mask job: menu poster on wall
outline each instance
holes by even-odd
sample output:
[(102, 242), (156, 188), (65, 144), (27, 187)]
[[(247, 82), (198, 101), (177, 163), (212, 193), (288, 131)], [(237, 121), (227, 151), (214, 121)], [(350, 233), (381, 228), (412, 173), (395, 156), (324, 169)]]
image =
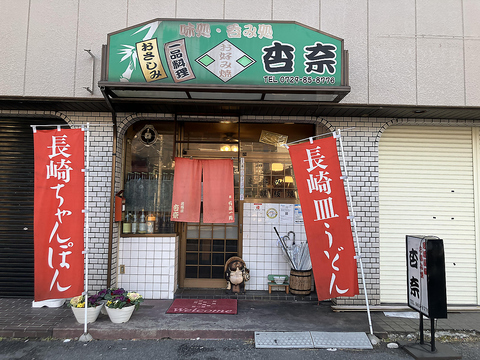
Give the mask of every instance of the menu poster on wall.
[(254, 204), (253, 210), (254, 216), (258, 218), (258, 217), (263, 216), (264, 210), (264, 205), (261, 203), (254, 203), (253, 206)]
[(280, 224), (289, 224), (287, 225), (293, 224), (294, 215), (293, 210), (293, 204), (280, 204)]
[(303, 224), (303, 217), (302, 213), (301, 206), (300, 204), (295, 204), (294, 207), (294, 220), (295, 224)]

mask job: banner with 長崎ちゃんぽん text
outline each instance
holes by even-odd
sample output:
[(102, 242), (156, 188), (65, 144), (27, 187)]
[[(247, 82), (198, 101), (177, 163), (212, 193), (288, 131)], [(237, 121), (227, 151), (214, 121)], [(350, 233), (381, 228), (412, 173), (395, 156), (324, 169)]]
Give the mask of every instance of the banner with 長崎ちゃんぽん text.
[(34, 189), (34, 245), (35, 301), (73, 297), (82, 293), (84, 281), (84, 186), (85, 182), (84, 171), (84, 132), (79, 129), (60, 129), (34, 131), (35, 184)]

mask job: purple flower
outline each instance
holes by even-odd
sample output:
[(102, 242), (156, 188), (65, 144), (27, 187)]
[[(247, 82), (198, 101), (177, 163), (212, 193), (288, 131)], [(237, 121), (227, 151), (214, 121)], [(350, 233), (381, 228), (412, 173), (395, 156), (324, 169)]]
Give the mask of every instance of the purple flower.
[(122, 288), (118, 288), (120, 289), (117, 289), (113, 291), (112, 290), (112, 295), (120, 295), (124, 293), (126, 291)]

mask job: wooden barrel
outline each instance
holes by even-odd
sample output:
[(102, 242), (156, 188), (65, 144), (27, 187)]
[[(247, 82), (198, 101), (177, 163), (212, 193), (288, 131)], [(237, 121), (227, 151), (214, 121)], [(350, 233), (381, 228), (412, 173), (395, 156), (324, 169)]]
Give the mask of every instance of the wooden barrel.
[(309, 295), (311, 291), (312, 274), (312, 270), (295, 270), (291, 269), (290, 274), (289, 288), (291, 293), (297, 295)]

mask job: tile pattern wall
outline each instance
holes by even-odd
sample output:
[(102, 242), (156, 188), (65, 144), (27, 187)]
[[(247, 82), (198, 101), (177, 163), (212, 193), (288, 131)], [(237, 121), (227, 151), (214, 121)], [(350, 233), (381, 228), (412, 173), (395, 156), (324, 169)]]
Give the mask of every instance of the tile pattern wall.
[[(348, 118), (335, 117), (317, 118), (307, 118), (291, 117), (281, 119), (270, 116), (247, 116), (241, 121), (268, 122), (277, 121), (314, 122), (331, 130), (342, 129), (343, 141), (360, 244), (365, 274), (365, 281), (370, 304), (379, 304), (380, 290), (378, 216), (378, 142), (382, 132), (390, 126), (413, 125), (477, 126), (473, 121), (422, 119)], [(91, 268), (89, 272), (90, 290), (98, 290), (106, 286), (108, 254), (108, 227), (111, 177), (111, 155), (112, 130), (111, 113), (72, 112), (65, 113), (42, 111), (0, 110), (0, 116), (10, 117), (15, 116), (23, 118), (27, 117), (58, 116), (73, 125), (85, 124), (89, 122), (92, 126), (91, 141), (92, 146), (90, 192), (91, 190), (90, 256)], [(249, 204), (245, 209), (245, 219), (243, 237), (243, 257), (252, 274), (252, 278), (247, 284), (247, 289), (266, 289), (266, 276), (270, 273), (289, 273), (289, 267), (278, 246), (272, 224), (267, 224), (251, 214), (252, 209)], [(168, 293), (159, 295), (168, 298), (175, 289), (178, 257), (177, 244), (175, 239), (175, 249), (167, 258), (174, 258), (175, 268), (172, 279), (171, 268), (168, 269)], [(119, 241), (117, 225), (113, 226), (112, 260), (112, 284), (116, 285), (117, 262), (119, 258), (117, 245)], [(335, 303), (345, 305), (351, 304), (360, 305), (366, 303), (359, 271), (360, 295), (354, 298), (338, 298)], [(121, 139), (125, 128), (140, 118), (135, 115), (118, 114), (119, 124), (119, 139)], [(121, 155), (117, 159), (116, 185), (120, 187)], [(142, 114), (142, 118), (169, 118), (170, 114)], [(303, 240), (303, 226), (293, 225), (298, 240)], [(279, 223), (277, 228), (281, 235), (285, 235), (292, 227)], [(129, 287), (134, 286), (139, 291), (136, 284), (147, 283), (137, 276), (136, 283), (128, 280)], [(117, 154), (121, 154), (122, 141), (119, 141)], [(167, 276), (163, 271), (155, 276)], [(154, 289), (143, 287), (148, 291), (152, 291), (152, 298)], [(122, 256), (128, 253), (123, 249)], [(126, 278), (120, 282), (126, 284)]]
[[(290, 275), (290, 266), (287, 260), (284, 256), (276, 233), (274, 227), (277, 229), (281, 237), (285, 236), (290, 231), (294, 231), (296, 245), (307, 240), (303, 223), (295, 224), (293, 220), (290, 222), (281, 221), (279, 215), (274, 219), (270, 219), (266, 214), (267, 209), (275, 209), (280, 215), (280, 204), (270, 203), (263, 203), (260, 209), (256, 210), (257, 204), (251, 203), (244, 203), (243, 226), (243, 253), (242, 257), (250, 271), (250, 281), (246, 283), (246, 290), (267, 290), (267, 275), (274, 274)], [(282, 288), (273, 288), (278, 290), (285, 291)], [(290, 240), (294, 239), (290, 234)], [(290, 241), (287, 245), (291, 245)]]
[(118, 286), (130, 291), (135, 291), (140, 293), (147, 299), (173, 299), (176, 288), (177, 279), (178, 257), (178, 237), (127, 237), (119, 239), (119, 247), (118, 258), (119, 268), (124, 264), (125, 270), (124, 274), (118, 273)]

